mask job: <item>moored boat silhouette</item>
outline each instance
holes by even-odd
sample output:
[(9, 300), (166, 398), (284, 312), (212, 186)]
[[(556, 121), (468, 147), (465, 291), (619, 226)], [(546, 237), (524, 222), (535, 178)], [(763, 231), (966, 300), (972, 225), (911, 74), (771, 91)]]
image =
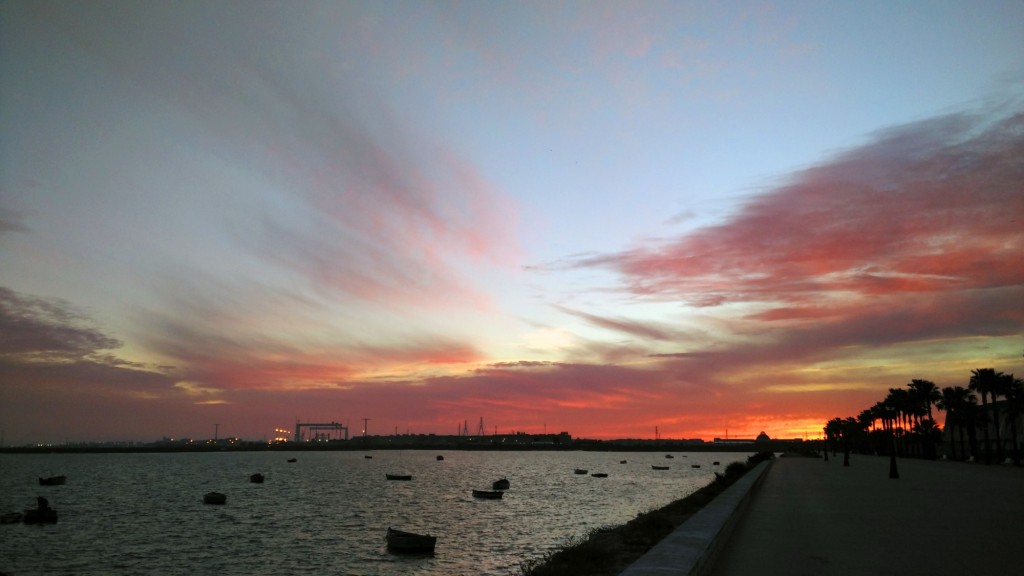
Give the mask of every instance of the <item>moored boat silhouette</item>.
[(389, 527), (386, 536), (387, 547), (391, 552), (433, 554), (434, 552), (437, 538), (428, 534), (420, 534), (398, 530)]

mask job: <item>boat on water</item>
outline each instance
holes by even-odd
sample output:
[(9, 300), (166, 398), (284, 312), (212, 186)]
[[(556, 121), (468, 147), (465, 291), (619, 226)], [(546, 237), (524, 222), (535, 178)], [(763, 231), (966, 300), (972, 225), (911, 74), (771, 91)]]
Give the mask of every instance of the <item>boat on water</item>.
[(627, 460), (622, 460), (618, 463), (623, 464), (627, 464)]
[(699, 468), (702, 466), (699, 464), (695, 464), (691, 465), (691, 467), (697, 469), (695, 468)]
[(668, 470), (669, 468), (669, 466), (664, 466), (652, 465), (652, 469), (655, 470)]
[(434, 553), (437, 538), (428, 534), (418, 534), (394, 529), (389, 526), (386, 536), (387, 547), (391, 552), (409, 553), (430, 554)]
[(46, 486), (61, 485), (65, 484), (66, 480), (66, 476), (62, 475), (58, 476), (54, 476), (46, 478), (38, 478), (39, 485)]
[(666, 454), (665, 457), (667, 459), (672, 459), (675, 457), (671, 454)]
[(574, 474), (580, 475), (584, 475), (588, 473), (588, 470), (584, 469), (578, 469), (578, 468), (574, 470)]
[(607, 478), (609, 474), (605, 473), (592, 473), (591, 476), (597, 478)]
[(265, 479), (264, 475), (260, 473), (255, 473), (250, 476), (250, 482), (255, 483), (263, 483)]
[(57, 523), (58, 519), (57, 511), (49, 506), (49, 501), (40, 495), (37, 499), (37, 508), (25, 510), (21, 518), (25, 524)]
[(442, 455), (437, 455), (436, 458), (437, 461), (442, 461), (444, 460), (444, 456)]
[(25, 510), (23, 516), (23, 522), (26, 524), (53, 524), (58, 522), (58, 516), (56, 510), (50, 508), (46, 509), (33, 509)]
[(407, 481), (412, 481), (412, 475), (394, 474), (390, 474), (386, 473), (386, 480)]
[(501, 499), (504, 493), (503, 491), (497, 490), (482, 490), (472, 489), (472, 495), (474, 498), (487, 499)]
[(204, 495), (203, 500), (204, 504), (217, 505), (222, 505), (226, 504), (226, 495), (222, 493), (216, 492), (210, 492)]
[(717, 466), (721, 464), (720, 463), (719, 461), (715, 461), (714, 460), (713, 465)]
[(510, 488), (510, 482), (506, 477), (501, 479), (497, 480), (492, 483), (492, 488), (495, 490), (506, 490)]
[(289, 458), (286, 462), (293, 463), (297, 462), (297, 458)]
[(364, 455), (364, 459), (372, 459), (373, 457), (374, 456), (368, 455)]

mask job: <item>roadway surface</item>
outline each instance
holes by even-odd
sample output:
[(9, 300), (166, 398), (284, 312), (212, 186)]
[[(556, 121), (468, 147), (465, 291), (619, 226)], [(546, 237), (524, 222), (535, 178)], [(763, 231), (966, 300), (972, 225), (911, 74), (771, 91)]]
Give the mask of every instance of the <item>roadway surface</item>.
[(1024, 574), (1024, 469), (1016, 467), (898, 459), (899, 479), (889, 479), (889, 458), (851, 455), (851, 467), (844, 467), (841, 454), (828, 460), (798, 457), (777, 458), (768, 471), (709, 569), (712, 576), (953, 575), (993, 575)]

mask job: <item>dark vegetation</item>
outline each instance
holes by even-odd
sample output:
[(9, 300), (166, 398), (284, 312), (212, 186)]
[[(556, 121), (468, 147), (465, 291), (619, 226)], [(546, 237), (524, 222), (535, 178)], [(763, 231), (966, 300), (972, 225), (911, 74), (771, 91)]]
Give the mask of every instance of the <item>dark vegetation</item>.
[(523, 562), (520, 567), (521, 576), (616, 576), (747, 472), (761, 462), (773, 458), (772, 452), (762, 452), (749, 457), (746, 462), (735, 462), (726, 467), (724, 474), (718, 473), (713, 481), (693, 494), (659, 509), (642, 513), (624, 525), (596, 529), (584, 536), (573, 536), (561, 547), (536, 560)]
[[(1009, 458), (1016, 467), (1021, 464), (1018, 423), (1024, 411), (1024, 380), (989, 368), (973, 369), (967, 386), (953, 386), (940, 389), (931, 381), (914, 379), (904, 388), (892, 388), (883, 400), (864, 410), (856, 417), (834, 418), (825, 424), (826, 458), (830, 448), (834, 456), (840, 449), (844, 454), (844, 464), (849, 465), (850, 452), (917, 458), (935, 459), (941, 456), (951, 459), (983, 462), (987, 464), (1002, 463)], [(946, 412), (946, 436), (933, 417), (933, 408)]]

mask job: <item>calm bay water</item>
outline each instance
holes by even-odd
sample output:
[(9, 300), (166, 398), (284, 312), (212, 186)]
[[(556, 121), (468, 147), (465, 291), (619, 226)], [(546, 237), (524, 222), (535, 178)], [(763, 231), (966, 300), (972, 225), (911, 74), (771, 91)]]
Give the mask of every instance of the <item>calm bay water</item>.
[[(741, 453), (674, 453), (674, 460), (662, 453), (549, 452), (375, 451), (367, 452), (257, 452), (125, 454), (0, 454), (0, 513), (34, 508), (36, 495), (46, 496), (60, 515), (57, 525), (0, 525), (0, 571), (15, 574), (192, 574), (457, 575), (517, 575), (520, 562), (540, 557), (573, 535), (581, 536), (598, 527), (621, 524), (644, 512), (683, 497), (712, 481), (714, 472), (749, 455)], [(383, 538), (388, 526), (436, 535), (438, 541), (434, 557), (404, 557), (387, 553)], [(512, 485), (502, 500), (472, 499), (471, 489), (489, 489), (492, 481), (506, 476)], [(225, 506), (202, 505), (203, 493), (221, 491), (229, 496)], [(39, 486), (37, 478), (62, 474), (69, 478), (64, 486)], [(573, 474), (574, 467), (609, 473), (608, 479)], [(412, 473), (411, 482), (385, 481), (385, 473)], [(251, 484), (247, 477), (257, 471), (267, 476), (264, 484)], [(672, 466), (668, 471), (655, 471), (651, 464)]]

